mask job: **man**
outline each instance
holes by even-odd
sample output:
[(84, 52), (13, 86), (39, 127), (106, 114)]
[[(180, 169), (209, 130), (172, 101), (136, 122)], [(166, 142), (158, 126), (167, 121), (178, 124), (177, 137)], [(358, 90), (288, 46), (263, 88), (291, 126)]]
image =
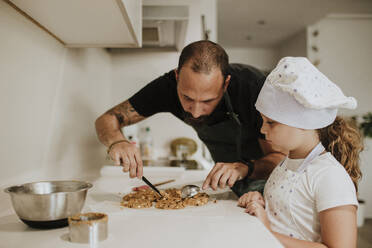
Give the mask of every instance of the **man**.
[(96, 120), (96, 128), (99, 139), (108, 149), (108, 153), (118, 166), (122, 163), (124, 172), (129, 172), (130, 177), (136, 177), (141, 178), (143, 173), (142, 162), (139, 151), (134, 145), (127, 141), (124, 135), (120, 131), (122, 127), (138, 122), (154, 114), (161, 112), (169, 112), (194, 128), (200, 138), (206, 145), (216, 163), (203, 183), (203, 189), (210, 187), (215, 190), (219, 187), (224, 188), (227, 184), (239, 195), (249, 190), (263, 190), (264, 181), (259, 179), (266, 179), (276, 165), (284, 158), (284, 154), (273, 149), (260, 132), (262, 120), (254, 105), (260, 90), (265, 80), (265, 76), (256, 69), (246, 65), (234, 64), (229, 65), (227, 54), (221, 46), (210, 41), (205, 41), (192, 42), (182, 50), (179, 60), (178, 68), (167, 73), (151, 82), (129, 99), (109, 110)]

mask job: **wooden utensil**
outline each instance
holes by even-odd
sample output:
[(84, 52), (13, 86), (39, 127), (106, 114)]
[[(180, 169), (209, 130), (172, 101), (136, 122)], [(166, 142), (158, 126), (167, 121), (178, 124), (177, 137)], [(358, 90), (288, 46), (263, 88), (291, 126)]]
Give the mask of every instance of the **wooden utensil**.
[[(132, 191), (138, 191), (144, 189), (146, 189), (151, 188), (147, 185), (145, 185), (141, 186), (132, 188)], [(172, 179), (170, 180), (165, 181), (155, 184), (154, 185), (154, 186), (158, 186), (173, 182), (176, 180)]]

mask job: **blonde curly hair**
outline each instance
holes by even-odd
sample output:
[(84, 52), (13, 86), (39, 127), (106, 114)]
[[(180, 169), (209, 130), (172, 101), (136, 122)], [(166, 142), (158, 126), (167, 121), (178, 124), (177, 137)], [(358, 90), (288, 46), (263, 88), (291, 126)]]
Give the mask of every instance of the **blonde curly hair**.
[(364, 148), (361, 135), (359, 130), (353, 122), (338, 116), (337, 116), (334, 122), (330, 125), (324, 128), (317, 130), (321, 142), (328, 152), (329, 152), (343, 165), (347, 172), (350, 176), (355, 186), (356, 190), (358, 190), (358, 182), (362, 176), (361, 171), (359, 167), (359, 154)]

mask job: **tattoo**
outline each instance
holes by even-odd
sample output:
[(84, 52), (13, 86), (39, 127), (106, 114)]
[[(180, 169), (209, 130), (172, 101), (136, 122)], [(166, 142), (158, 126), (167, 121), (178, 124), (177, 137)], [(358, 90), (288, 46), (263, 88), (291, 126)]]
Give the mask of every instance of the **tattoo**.
[(115, 115), (119, 122), (120, 126), (124, 124), (124, 119), (123, 115), (119, 114), (120, 113), (115, 113)]
[(119, 123), (121, 127), (124, 126), (132, 124), (144, 119), (144, 117), (138, 114), (134, 108), (133, 108), (129, 102), (130, 101), (126, 101), (114, 107), (106, 112), (107, 114), (115, 116)]

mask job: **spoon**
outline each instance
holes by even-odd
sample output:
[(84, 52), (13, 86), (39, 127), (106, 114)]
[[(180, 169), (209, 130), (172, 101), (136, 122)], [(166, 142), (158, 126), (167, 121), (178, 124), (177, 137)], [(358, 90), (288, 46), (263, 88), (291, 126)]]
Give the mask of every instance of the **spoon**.
[(181, 188), (181, 197), (184, 198), (190, 198), (194, 196), (200, 192), (200, 187), (195, 185), (186, 185)]

